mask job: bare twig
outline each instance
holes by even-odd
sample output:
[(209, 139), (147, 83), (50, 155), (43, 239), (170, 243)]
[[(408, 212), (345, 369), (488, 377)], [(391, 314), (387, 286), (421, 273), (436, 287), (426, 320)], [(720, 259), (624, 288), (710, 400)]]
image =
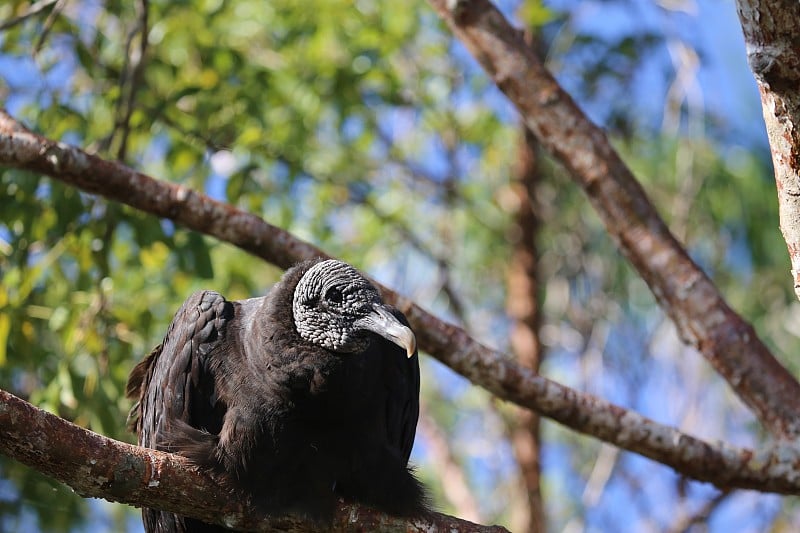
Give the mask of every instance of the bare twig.
[[(600, 449), (589, 477), (586, 483), (581, 499), (581, 503), (586, 510), (597, 505), (601, 498), (616, 464), (620, 454), (619, 449), (608, 445), (603, 445)], [(563, 529), (564, 533), (582, 532), (585, 531), (585, 512), (583, 513), (577, 513), (569, 521)]]
[[(481, 345), (460, 328), (444, 322), (388, 289), (379, 285), (387, 301), (397, 307), (406, 315), (415, 331), (420, 348), (496, 396), (534, 410), (573, 429), (670, 466), (688, 477), (713, 483), (723, 488), (743, 488), (782, 493), (800, 493), (800, 481), (795, 464), (800, 464), (800, 452), (788, 445), (758, 453), (724, 444), (710, 444), (594, 396), (574, 390), (540, 376), (514, 362), (506, 355)], [(0, 165), (44, 174), (89, 192), (99, 194), (228, 242), (283, 268), (303, 259), (325, 256), (319, 249), (252, 215), (179, 185), (157, 181), (118, 162), (107, 161), (71, 146), (49, 140), (28, 131), (5, 112), (0, 111)]]
[(38, 35), (37, 40), (33, 48), (33, 55), (37, 56), (44, 44), (58, 17), (66, 6), (67, 0), (57, 0), (53, 8), (45, 20), (42, 28)]
[(687, 514), (680, 514), (673, 525), (669, 529), (670, 533), (689, 533), (693, 531), (692, 526), (703, 523), (707, 523), (713, 513), (733, 492), (729, 491), (722, 491), (717, 494), (705, 502), (702, 507), (693, 513)]
[[(117, 149), (117, 159), (125, 160), (127, 149), (127, 144), (130, 131), (130, 120), (135, 108), (135, 100), (143, 75), (147, 49), (149, 27), (148, 23), (149, 5), (148, 0), (139, 0), (137, 4), (137, 24), (131, 31), (126, 42), (125, 66), (122, 70), (120, 82), (120, 99), (117, 111), (117, 118), (115, 130), (120, 133), (119, 143)], [(138, 48), (133, 51), (133, 42), (136, 35), (139, 36)]]
[(423, 402), (420, 406), (420, 415), (418, 428), (429, 446), (433, 465), (442, 486), (445, 497), (456, 511), (457, 516), (473, 522), (481, 522), (480, 509), (475, 496), (471, 490), (462, 466), (453, 453), (446, 434), (432, 417)]
[(440, 252), (434, 250), (423, 242), (413, 229), (396, 217), (386, 214), (372, 201), (368, 198), (364, 198), (360, 203), (369, 208), (378, 219), (394, 228), (412, 247), (436, 263), (439, 274), (439, 289), (447, 298), (448, 306), (462, 326), (468, 326), (468, 313), (463, 298), (454, 285), (446, 257)]
[(60, 0), (40, 0), (32, 5), (22, 14), (0, 23), (0, 31), (3, 31), (21, 23), (28, 19), (37, 15), (57, 3)]
[(695, 170), (696, 136), (702, 135), (705, 113), (704, 104), (698, 76), (700, 61), (697, 51), (682, 40), (675, 38), (668, 41), (667, 46), (676, 73), (667, 93), (662, 129), (669, 135), (677, 137), (685, 102), (687, 115), (688, 138), (679, 138), (675, 155), (675, 173), (680, 188), (672, 201), (672, 229), (677, 238), (685, 242), (689, 232), (690, 213), (705, 179), (705, 175), (697, 175)]
[(616, 244), (649, 286), (660, 305), (673, 320), (682, 339), (700, 351), (773, 435), (790, 439), (800, 436), (800, 384), (774, 357), (750, 325), (730, 308), (712, 282), (692, 260), (671, 233), (628, 168), (613, 148), (604, 132), (584, 115), (525, 43), (521, 35), (488, 0), (428, 0), (520, 112), (524, 121), (546, 150), (563, 163), (575, 181), (583, 188)]
[[(314, 532), (320, 530), (320, 524), (295, 516), (270, 516), (253, 506), (240, 495), (227, 492), (209, 475), (179, 456), (131, 445), (101, 436), (37, 408), (7, 392), (0, 390), (0, 452), (68, 485), (83, 497), (98, 497), (142, 507), (159, 509), (244, 531)], [(423, 518), (413, 519), (394, 517), (357, 504), (340, 503), (330, 526), (331, 533), (357, 530), (398, 532), (417, 531), (458, 531), (500, 533), (507, 531), (500, 526), (483, 526), (438, 513)]]
[(600, 449), (582, 495), (582, 504), (586, 507), (594, 507), (599, 502), (619, 457), (619, 449), (604, 444)]

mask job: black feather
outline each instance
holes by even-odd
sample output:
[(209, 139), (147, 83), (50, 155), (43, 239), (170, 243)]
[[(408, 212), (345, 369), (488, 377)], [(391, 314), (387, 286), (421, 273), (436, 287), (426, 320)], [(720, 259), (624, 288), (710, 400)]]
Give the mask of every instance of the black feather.
[[(162, 344), (132, 370), (126, 392), (137, 401), (129, 418), (142, 446), (178, 453), (213, 472), (225, 484), (270, 512), (298, 512), (317, 519), (329, 518), (339, 497), (365, 503), (394, 514), (419, 515), (428, 512), (425, 491), (408, 466), (419, 410), (419, 367), (416, 353), (409, 359), (404, 349), (376, 333), (365, 332), (357, 353), (342, 353), (303, 339), (296, 329), (292, 306), (295, 290), (302, 277), (317, 261), (296, 265), (265, 297), (230, 303), (217, 293), (206, 290), (192, 295), (177, 312)], [(224, 531), (219, 528), (148, 508), (143, 513), (146, 532)], [(361, 302), (338, 285), (307, 305), (356, 305), (360, 312), (375, 304), (377, 292), (370, 286), (357, 294), (373, 301)], [(406, 317), (396, 310), (389, 311), (407, 327)]]

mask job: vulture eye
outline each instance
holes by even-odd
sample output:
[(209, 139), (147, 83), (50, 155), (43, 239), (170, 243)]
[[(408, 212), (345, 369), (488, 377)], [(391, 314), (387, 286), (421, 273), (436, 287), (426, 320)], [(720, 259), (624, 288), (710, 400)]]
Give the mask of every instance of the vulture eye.
[(343, 300), (343, 295), (341, 291), (337, 288), (334, 287), (327, 290), (325, 294), (325, 300), (330, 302), (337, 303), (341, 303)]

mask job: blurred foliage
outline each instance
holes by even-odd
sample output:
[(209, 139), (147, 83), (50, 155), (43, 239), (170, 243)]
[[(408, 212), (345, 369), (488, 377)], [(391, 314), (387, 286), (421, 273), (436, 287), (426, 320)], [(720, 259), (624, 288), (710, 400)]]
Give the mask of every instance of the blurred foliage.
[[(182, 183), (255, 213), (367, 271), (446, 318), (462, 323), (480, 340), (508, 351), (504, 290), (514, 203), (509, 186), (519, 129), (511, 108), (423, 2), (199, 0), (147, 1), (147, 47), (141, 57), (142, 2), (92, 1), (62, 3), (0, 32), (0, 99), (12, 114), (38, 132), (128, 164), (159, 179)], [(160, 340), (181, 300), (199, 288), (213, 288), (235, 299), (263, 294), (281, 272), (230, 246), (27, 172), (0, 170), (0, 386), (76, 423), (112, 437), (133, 441), (123, 425), (130, 403), (123, 396), (128, 370)], [(663, 214), (696, 259), (780, 355), (794, 353), (800, 345), (789, 329), (797, 322), (766, 157), (755, 147), (723, 144), (713, 137), (664, 136), (642, 121), (628, 95), (643, 64), (663, 53), (665, 36), (649, 29), (608, 37), (572, 25), (577, 1), (556, 8), (528, 2), (501, 6), (531, 25), (542, 26), (550, 65), (579, 99), (617, 135), (617, 145)], [(539, 239), (547, 358), (543, 372), (570, 385), (595, 392), (669, 423), (681, 425), (692, 408), (715, 423), (688, 427), (704, 436), (753, 443), (752, 421), (711, 371), (676, 342), (646, 286), (621, 258), (583, 196), (558, 167), (545, 160), (536, 204), (545, 223)], [(435, 361), (424, 360), (423, 393), (431, 415), (447, 432), (488, 523), (518, 524), (518, 480), (503, 424), (504, 408)], [(647, 514), (603, 499), (590, 503), (582, 495), (600, 444), (546, 424), (545, 491), (552, 530), (560, 530), (577, 515), (600, 530), (629, 513)], [(31, 522), (44, 531), (85, 530), (96, 524), (94, 506), (16, 463), (0, 458), (0, 530), (22, 530)], [(648, 497), (628, 480), (645, 476), (639, 462), (624, 460), (606, 498)], [(452, 513), (420, 435), (414, 457), (441, 510)], [(663, 468), (645, 475), (679, 502), (674, 474)], [(25, 13), (31, 3), (13, 0), (0, 4), (0, 21)], [(106, 518), (108, 530), (125, 530), (130, 516), (118, 513)], [(698, 378), (705, 385), (681, 396)], [(664, 408), (665, 394), (678, 395)]]

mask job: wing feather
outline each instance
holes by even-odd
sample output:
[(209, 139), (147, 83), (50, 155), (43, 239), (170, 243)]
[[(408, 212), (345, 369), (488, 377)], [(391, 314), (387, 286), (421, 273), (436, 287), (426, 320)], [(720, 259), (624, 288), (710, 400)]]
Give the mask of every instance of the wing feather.
[[(409, 359), (404, 350), (387, 341), (386, 343), (388, 353), (384, 365), (384, 382), (389, 389), (386, 401), (386, 428), (390, 445), (394, 446), (401, 455), (406, 464), (409, 459), (414, 441), (419, 413), (419, 401), (420, 381), (419, 358), (417, 352)], [(405, 325), (410, 326), (404, 315), (398, 310), (393, 310), (393, 315)]]
[[(127, 386), (127, 395), (136, 400), (129, 417), (130, 427), (137, 432), (139, 446), (180, 453), (200, 463), (212, 461), (217, 437), (210, 432), (219, 432), (226, 407), (216, 391), (212, 360), (215, 344), (225, 339), (226, 326), (232, 317), (232, 305), (218, 293), (211, 291), (200, 291), (189, 297), (177, 312), (162, 343), (132, 370)], [(146, 532), (177, 532), (185, 530), (184, 519), (167, 513), (145, 509), (143, 513)]]

